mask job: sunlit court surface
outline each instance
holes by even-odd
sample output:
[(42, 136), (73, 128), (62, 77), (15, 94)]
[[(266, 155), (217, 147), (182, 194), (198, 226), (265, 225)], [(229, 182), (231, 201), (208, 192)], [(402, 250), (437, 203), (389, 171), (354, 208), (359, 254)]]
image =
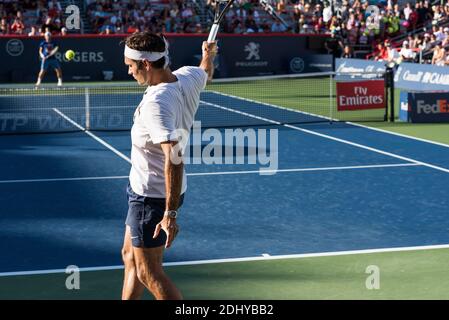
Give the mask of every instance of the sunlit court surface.
[[(116, 300), (143, 299), (144, 316), (166, 319), (232, 318), (285, 320), (287, 315), (304, 316), (307, 312), (295, 303), (311, 304), (315, 315), (335, 308), (322, 308), (312, 300), (345, 305), (346, 300), (362, 300), (363, 315), (376, 313), (379, 300), (407, 300), (413, 302), (399, 310), (412, 310), (414, 300), (449, 300), (449, 1), (325, 0), (169, 0), (42, 0), (38, 1), (0, 1), (0, 279), (0, 298), (25, 311), (24, 299), (40, 305), (62, 299), (68, 305), (81, 300), (114, 300), (118, 306), (133, 306)], [(166, 303), (152, 300), (183, 300)]]
[[(449, 148), (445, 144), (396, 134), (357, 123), (340, 121), (335, 105), (335, 90), (331, 73), (317, 77), (264, 78), (250, 81), (211, 83), (201, 96), (201, 104), (184, 154), (189, 186), (179, 220), (182, 229), (173, 247), (166, 251), (166, 269), (188, 299), (447, 299), (446, 261), (448, 257), (447, 197)], [(134, 108), (145, 90), (130, 83), (122, 83), (116, 86), (76, 85), (60, 89), (2, 89), (2, 127), (7, 133), (0, 137), (0, 189), (1, 199), (0, 244), (3, 256), (0, 266), (0, 297), (4, 299), (120, 299), (123, 271), (120, 253), (127, 209), (125, 192), (130, 168), (130, 129)], [(358, 114), (356, 118), (382, 121), (385, 110)], [(79, 283), (72, 277), (79, 271)]]

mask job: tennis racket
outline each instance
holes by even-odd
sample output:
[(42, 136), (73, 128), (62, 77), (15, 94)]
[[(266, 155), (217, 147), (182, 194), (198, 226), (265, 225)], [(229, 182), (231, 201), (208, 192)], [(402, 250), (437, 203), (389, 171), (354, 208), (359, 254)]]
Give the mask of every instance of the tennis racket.
[(285, 26), (287, 30), (290, 30), (291, 28), (285, 21), (276, 11), (266, 0), (260, 0), (259, 2), (265, 11), (274, 19), (276, 19), (282, 24)]
[(215, 10), (214, 21), (210, 31), (209, 34), (207, 42), (214, 42), (219, 29), (220, 23), (223, 19), (224, 18), (227, 11), (232, 5), (234, 1), (235, 0), (224, 0), (226, 1), (221, 0), (217, 0)]

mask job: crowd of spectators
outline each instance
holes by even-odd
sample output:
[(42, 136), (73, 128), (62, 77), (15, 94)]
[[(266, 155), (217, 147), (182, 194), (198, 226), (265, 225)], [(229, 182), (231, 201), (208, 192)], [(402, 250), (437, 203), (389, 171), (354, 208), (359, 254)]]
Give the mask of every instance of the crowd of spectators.
[(57, 0), (24, 0), (20, 1), (6, 0), (0, 0), (0, 35), (18, 35), (39, 36), (48, 31), (54, 34), (59, 34), (63, 35), (67, 34), (67, 30), (63, 25), (63, 11), (60, 2)]
[(399, 63), (403, 62), (414, 62), (429, 63), (441, 66), (449, 65), (449, 27), (435, 26), (431, 30), (431, 32), (426, 32), (423, 34), (408, 35), (408, 37), (404, 40), (400, 46), (396, 47), (390, 42), (388, 40), (378, 43), (377, 47), (372, 56), (373, 60)]
[(196, 10), (199, 4), (194, 1), (168, 0), (139, 1), (135, 0), (122, 1), (102, 0), (87, 0), (87, 14), (93, 27), (94, 32), (102, 34), (125, 33), (147, 30), (155, 32), (174, 33), (203, 33), (204, 31), (200, 16)]
[[(372, 48), (368, 58), (379, 60), (417, 61), (424, 51), (426, 56), (433, 55), (428, 61), (437, 64), (447, 64), (449, 13), (449, 0), (431, 2), (431, 0), (406, 1), (396, 0), (267, 0), (282, 19), (287, 22), (288, 27), (266, 13), (258, 0), (236, 0), (233, 7), (228, 11), (222, 25), (222, 32), (241, 34), (279, 32), (285, 32), (305, 34), (331, 35), (324, 45), (327, 52), (335, 56), (354, 57), (352, 49), (363, 46)], [(86, 0), (84, 9), (93, 33), (101, 34), (128, 33), (145, 30), (168, 33), (204, 33), (211, 24), (217, 0)], [(66, 34), (67, 30), (62, 26), (63, 12), (59, 0), (24, 0), (19, 2), (11, 0), (0, 0), (0, 34), (25, 34), (37, 36), (49, 31), (55, 34)], [(411, 34), (406, 41), (397, 43), (390, 40), (401, 34)]]

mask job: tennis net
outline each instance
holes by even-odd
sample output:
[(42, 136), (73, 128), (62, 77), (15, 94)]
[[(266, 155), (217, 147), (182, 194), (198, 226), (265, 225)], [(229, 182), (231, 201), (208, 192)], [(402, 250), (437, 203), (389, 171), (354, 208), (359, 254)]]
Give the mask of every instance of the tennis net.
[[(218, 127), (236, 127), (338, 121), (385, 121), (387, 114), (387, 100), (384, 96), (382, 104), (375, 108), (341, 109), (341, 102), (337, 95), (338, 83), (343, 83), (352, 87), (371, 81), (386, 88), (385, 75), (380, 73), (374, 73), (370, 76), (357, 74), (319, 73), (315, 74), (274, 76), (250, 78), (222, 79), (214, 80), (201, 95), (201, 103), (195, 120), (201, 121), (202, 128)], [(22, 87), (0, 87), (0, 133), (33, 133), (62, 132), (84, 130), (129, 130), (132, 125), (134, 112), (141, 99), (145, 89), (134, 84), (102, 85), (82, 85), (59, 88), (50, 87), (38, 89)], [(363, 89), (358, 95), (364, 95)]]

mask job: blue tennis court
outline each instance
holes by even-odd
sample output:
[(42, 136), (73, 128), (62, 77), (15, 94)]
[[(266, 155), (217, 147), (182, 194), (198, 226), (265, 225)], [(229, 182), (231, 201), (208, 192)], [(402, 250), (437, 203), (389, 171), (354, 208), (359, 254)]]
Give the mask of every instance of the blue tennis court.
[[(270, 174), (260, 174), (261, 164), (195, 164), (192, 160), (186, 167), (188, 175), (188, 189), (179, 221), (181, 231), (173, 247), (166, 252), (166, 262), (186, 262), (267, 255), (281, 255), (448, 244), (449, 237), (447, 188), (449, 184), (449, 147), (390, 134), (343, 122), (287, 124), (280, 118), (297, 116), (301, 113), (266, 107), (255, 119), (266, 123), (252, 129), (277, 130), (278, 138), (277, 150), (246, 146), (246, 159), (254, 152), (277, 152), (277, 165)], [(73, 265), (83, 268), (121, 265), (121, 249), (127, 205), (125, 191), (130, 165), (126, 158), (130, 156), (130, 135), (128, 131), (93, 131), (93, 136), (72, 127), (72, 132), (61, 133), (6, 135), (0, 136), (0, 190), (2, 206), (0, 220), (0, 249), (3, 253), (0, 273), (60, 269)], [(218, 94), (207, 93), (199, 110), (213, 118), (218, 110), (225, 117), (248, 118), (254, 109), (254, 103), (230, 97), (215, 99)], [(231, 102), (239, 107), (238, 112), (225, 113)], [(62, 112), (61, 123), (71, 119), (70, 114)], [(226, 128), (216, 129), (224, 134)], [(201, 141), (202, 150), (207, 142)]]

